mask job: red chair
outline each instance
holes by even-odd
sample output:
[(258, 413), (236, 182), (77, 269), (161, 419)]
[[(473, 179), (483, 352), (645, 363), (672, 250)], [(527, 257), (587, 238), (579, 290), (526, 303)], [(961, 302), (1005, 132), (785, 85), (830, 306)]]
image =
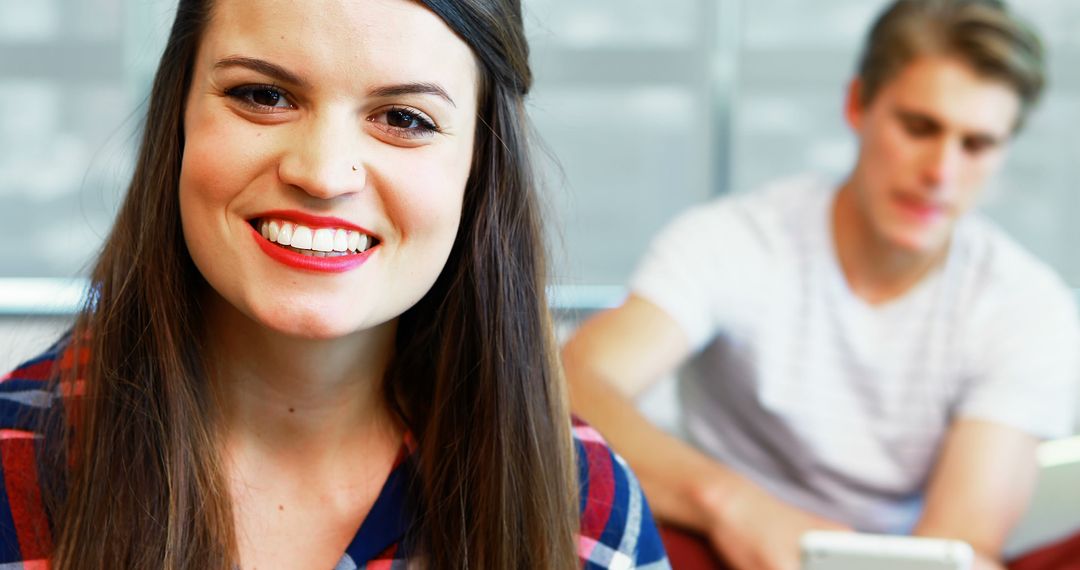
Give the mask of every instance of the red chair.
[(1009, 570), (1080, 570), (1080, 532), (1059, 542), (1039, 548), (1012, 561), (1008, 565)]
[(728, 570), (728, 568), (715, 553), (709, 543), (701, 535), (676, 527), (660, 525), (659, 530), (673, 570)]

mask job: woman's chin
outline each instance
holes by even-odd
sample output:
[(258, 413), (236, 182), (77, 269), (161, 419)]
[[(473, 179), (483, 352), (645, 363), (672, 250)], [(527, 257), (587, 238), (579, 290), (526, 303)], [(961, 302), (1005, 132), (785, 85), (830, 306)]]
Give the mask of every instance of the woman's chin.
[(249, 321), (269, 332), (298, 339), (313, 340), (335, 340), (385, 325), (386, 320), (344, 310), (340, 307), (329, 307), (293, 305), (287, 308), (278, 305), (263, 307), (251, 307), (240, 312), (246, 313)]
[(259, 321), (263, 326), (283, 335), (306, 340), (333, 340), (342, 338), (374, 328), (379, 325), (373, 325), (355, 320), (334, 318), (338, 316), (318, 314), (314, 315), (298, 315), (291, 318), (278, 318)]

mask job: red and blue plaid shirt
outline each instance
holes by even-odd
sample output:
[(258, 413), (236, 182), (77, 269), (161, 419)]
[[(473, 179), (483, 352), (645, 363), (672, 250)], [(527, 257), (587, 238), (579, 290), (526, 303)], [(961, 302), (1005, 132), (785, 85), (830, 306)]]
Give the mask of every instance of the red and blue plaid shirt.
[[(44, 354), (20, 366), (0, 380), (0, 570), (46, 570), (52, 546), (50, 525), (42, 500), (39, 478), (41, 436), (36, 432), (35, 417), (53, 404), (56, 394), (49, 389), (49, 380), (62, 370), (70, 370), (77, 355), (62, 340)], [(670, 568), (658, 533), (638, 481), (623, 460), (612, 452), (596, 431), (576, 420), (573, 428), (580, 485), (581, 523), (578, 551), (585, 570), (614, 569), (662, 570)], [(412, 471), (407, 448), (384, 484), (379, 496), (334, 570), (404, 570), (407, 566), (407, 554), (401, 544), (409, 524), (405, 492)]]

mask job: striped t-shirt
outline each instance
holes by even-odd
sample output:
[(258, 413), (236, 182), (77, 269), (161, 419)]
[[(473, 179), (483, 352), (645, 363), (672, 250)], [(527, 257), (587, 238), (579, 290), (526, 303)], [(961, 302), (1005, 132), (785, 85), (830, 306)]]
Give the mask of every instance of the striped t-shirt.
[(1043, 438), (1067, 436), (1073, 427), (1080, 341), (1074, 298), (1058, 276), (978, 214), (969, 214), (956, 223), (944, 262), (901, 297), (880, 305), (867, 304), (852, 291), (835, 254), (831, 207), (839, 184), (815, 176), (782, 181), (760, 191), (721, 198), (694, 208), (678, 218), (651, 244), (632, 281), (632, 291), (665, 311), (685, 333), (696, 353), (680, 375), (681, 425), (690, 441), (719, 461), (755, 481), (787, 503), (869, 532), (907, 533), (921, 514), (925, 487), (945, 434), (958, 418), (988, 421)]
[[(63, 341), (0, 379), (0, 566), (0, 570), (46, 570), (52, 546), (52, 531), (42, 500), (39, 475), (42, 439), (35, 425), (41, 412), (60, 400), (50, 388), (50, 379), (73, 365), (76, 354)], [(580, 486), (581, 528), (578, 540), (579, 556), (585, 570), (615, 569), (670, 570), (657, 529), (637, 479), (621, 458), (613, 453), (595, 430), (575, 419), (573, 430)], [(405, 492), (413, 472), (411, 437), (407, 436), (405, 445), (372, 508), (334, 570), (402, 570), (408, 567), (408, 550), (402, 546), (409, 523)]]

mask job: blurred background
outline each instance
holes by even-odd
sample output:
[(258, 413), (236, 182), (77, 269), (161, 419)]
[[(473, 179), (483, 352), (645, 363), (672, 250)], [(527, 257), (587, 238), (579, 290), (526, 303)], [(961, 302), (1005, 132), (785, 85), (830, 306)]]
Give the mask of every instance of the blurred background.
[[(664, 2), (641, 0), (530, 0), (530, 21), (538, 83), (533, 102), (533, 118), (563, 168), (564, 179), (550, 189), (564, 234), (557, 282), (587, 284), (623, 283), (652, 235), (677, 211), (716, 194), (749, 190), (775, 177), (812, 171), (843, 176), (852, 165), (855, 148), (841, 114), (844, 90), (852, 74), (864, 32), (886, 2), (878, 0), (675, 0)], [(1080, 3), (1063, 0), (1031, 0), (1014, 4), (1042, 31), (1050, 52), (1050, 91), (1017, 143), (1002, 177), (985, 194), (982, 208), (1024, 244), (1062, 273), (1070, 285), (1080, 285), (1080, 256), (1073, 253), (1080, 226), (1071, 222), (1080, 211), (1080, 195), (1074, 189), (1080, 108), (1078, 87)]]
[[(886, 2), (879, 0), (665, 0), (524, 0), (536, 82), (530, 105), (541, 151), (553, 268), (554, 304), (568, 316), (618, 302), (626, 279), (651, 237), (679, 211), (716, 195), (749, 190), (770, 179), (810, 171), (841, 176), (852, 164), (854, 145), (841, 116), (843, 96), (866, 27)], [(79, 294), (69, 281), (83, 276), (108, 227), (128, 179), (149, 84), (174, 12), (174, 0), (0, 0), (0, 225), (0, 313), (0, 335), (14, 322), (25, 330), (49, 314), (60, 324)], [(1044, 34), (1051, 56), (1051, 88), (1016, 145), (1003, 176), (987, 191), (981, 207), (1025, 245), (1056, 268), (1071, 286), (1080, 286), (1080, 258), (1070, 247), (1080, 239), (1080, 224), (1070, 223), (1080, 210), (1080, 196), (1071, 188), (1080, 170), (1075, 158), (1080, 124), (1080, 34), (1080, 3), (1064, 0), (1028, 0), (1016, 5)], [(0, 343), (0, 364), (14, 350)]]

